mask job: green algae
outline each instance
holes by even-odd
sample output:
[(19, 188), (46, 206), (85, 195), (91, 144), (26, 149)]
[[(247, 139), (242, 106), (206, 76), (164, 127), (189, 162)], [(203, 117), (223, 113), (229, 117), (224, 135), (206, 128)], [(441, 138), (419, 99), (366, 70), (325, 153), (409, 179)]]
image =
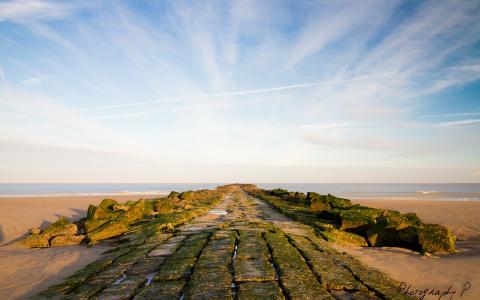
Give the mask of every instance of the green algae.
[(186, 282), (185, 280), (173, 280), (175, 281), (170, 281), (152, 282), (144, 288), (140, 290), (140, 291), (134, 298), (134, 300), (166, 300), (179, 299), (182, 293), (182, 291)]
[(366, 290), (366, 287), (356, 280), (352, 274), (340, 263), (334, 259), (327, 253), (322, 252), (309, 240), (304, 237), (293, 235), (294, 236), (289, 236), (294, 244), (308, 260), (314, 273), (319, 277), (323, 286), (330, 290), (340, 290), (344, 289), (349, 291)]
[(127, 270), (127, 274), (130, 275), (137, 275), (148, 274), (158, 270), (163, 263), (165, 262), (165, 258), (159, 257), (145, 257), (147, 258), (143, 258), (138, 261), (131, 267)]
[(88, 278), (97, 273), (111, 264), (112, 264), (112, 259), (100, 259), (88, 265), (83, 269), (76, 272), (72, 275), (64, 279), (62, 283), (54, 285), (34, 296), (31, 298), (37, 300), (44, 299), (67, 298), (71, 298), (65, 296), (84, 283)]
[(433, 253), (442, 252), (455, 253), (455, 236), (446, 227), (436, 224), (426, 224), (418, 229), (418, 241), (422, 250), (426, 252)]
[(339, 230), (335, 228), (330, 224), (320, 223), (315, 224), (316, 231), (318, 235), (329, 241), (337, 243), (341, 245), (351, 245), (364, 246), (368, 246), (367, 240), (363, 237), (349, 232)]
[(270, 300), (280, 300), (285, 299), (279, 286), (275, 281), (270, 281), (266, 282), (247, 282), (239, 284), (238, 289), (238, 300), (255, 300), (259, 299)]
[(326, 289), (319, 283), (299, 252), (293, 247), (283, 235), (276, 233), (268, 232), (264, 235), (271, 250), (273, 260), (280, 273), (280, 280), (288, 296), (295, 299), (333, 299)]
[(129, 227), (128, 223), (122, 220), (113, 220), (115, 221), (110, 221), (91, 231), (87, 233), (87, 237), (91, 243), (89, 244), (94, 244), (101, 240), (120, 235), (128, 231)]
[(185, 278), (189, 276), (196, 260), (196, 258), (183, 258), (181, 259), (170, 259), (165, 262), (161, 267), (154, 279), (156, 281), (172, 280), (176, 280), (181, 278)]
[(196, 265), (190, 281), (187, 286), (186, 295), (186, 299), (232, 299), (231, 288), (231, 281), (232, 283), (231, 275), (227, 267), (221, 265), (210, 268), (197, 267)]
[(252, 281), (270, 281), (275, 279), (275, 273), (273, 268), (268, 260), (264, 259), (239, 259), (237, 258), (234, 263), (235, 281), (239, 282)]
[(79, 245), (85, 238), (85, 236), (83, 235), (59, 235), (61, 236), (56, 236), (52, 238), (50, 242), (50, 246), (54, 247), (63, 246)]
[(143, 276), (129, 276), (121, 282), (115, 284), (115, 283), (109, 286), (105, 289), (101, 291), (98, 295), (96, 295), (91, 299), (97, 299), (101, 300), (105, 299), (112, 300), (119, 300), (128, 299), (132, 298), (135, 293), (139, 288), (143, 284), (146, 282), (146, 278)]
[(105, 210), (111, 210), (113, 206), (113, 205), (117, 205), (119, 203), (116, 200), (112, 199), (103, 199), (99, 205), (97, 206)]

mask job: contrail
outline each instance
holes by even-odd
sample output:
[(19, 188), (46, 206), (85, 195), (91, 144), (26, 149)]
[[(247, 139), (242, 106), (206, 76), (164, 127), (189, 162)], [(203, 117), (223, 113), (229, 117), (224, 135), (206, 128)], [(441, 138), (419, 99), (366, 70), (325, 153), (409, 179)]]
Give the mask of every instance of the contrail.
[(339, 80), (306, 83), (283, 86), (277, 87), (239, 91), (212, 93), (191, 96), (175, 97), (162, 99), (151, 101), (137, 102), (118, 104), (94, 107), (69, 110), (73, 112), (78, 112), (100, 110), (105, 110), (115, 108), (129, 107), (136, 106), (156, 104), (158, 103), (175, 102), (190, 100), (204, 99), (217, 98), (229, 96), (239, 96), (256, 94), (269, 93), (316, 86), (336, 84), (349, 82), (364, 79), (372, 76), (364, 75), (360, 76), (347, 79)]

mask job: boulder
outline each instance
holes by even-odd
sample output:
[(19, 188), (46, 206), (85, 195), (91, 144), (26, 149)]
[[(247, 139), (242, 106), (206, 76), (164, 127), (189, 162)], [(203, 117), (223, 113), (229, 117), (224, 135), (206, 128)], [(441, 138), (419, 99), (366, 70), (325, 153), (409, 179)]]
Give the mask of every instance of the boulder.
[(12, 245), (16, 245), (21, 247), (30, 248), (47, 248), (50, 246), (49, 243), (49, 238), (44, 235), (40, 234), (38, 235), (31, 235), (21, 240), (13, 242)]
[(423, 225), (416, 214), (412, 213), (402, 214), (397, 211), (390, 211), (384, 210), (382, 215), (376, 218), (376, 223), (366, 230), (366, 237), (371, 246), (400, 246), (412, 249), (418, 248), (416, 228)]
[(349, 210), (339, 211), (338, 218), (339, 216), (340, 224), (339, 230), (350, 230), (355, 232), (362, 233), (363, 232), (376, 223), (376, 218), (381, 215), (382, 211), (378, 209), (359, 209), (355, 210)]
[(326, 195), (322, 195), (314, 192), (308, 192), (307, 195), (306, 200), (307, 198), (307, 203), (318, 205), (321, 203), (328, 204), (329, 207), (336, 209), (345, 209), (351, 206), (352, 206), (352, 204), (350, 200), (337, 197), (330, 194)]
[(70, 223), (70, 221), (64, 217), (63, 216), (58, 219), (58, 220), (47, 227), (41, 234), (49, 238), (59, 235), (73, 235), (77, 233), (77, 226), (74, 224)]
[(441, 252), (454, 253), (455, 251), (455, 241), (456, 237), (446, 227), (436, 224), (426, 224), (422, 227), (418, 228), (418, 242), (421, 248), (424, 252), (433, 253)]
[(329, 203), (321, 201), (320, 199), (315, 199), (310, 201), (310, 210), (313, 211), (322, 211), (331, 209), (331, 207), (329, 204)]
[(122, 211), (126, 211), (130, 209), (130, 206), (122, 204), (117, 204), (112, 206), (113, 211), (117, 211), (121, 210)]
[(95, 213), (96, 206), (94, 205), (89, 205), (87, 212), (87, 219), (91, 219), (93, 215), (94, 211)]
[(365, 246), (369, 246), (365, 238), (361, 236), (351, 233), (344, 231), (339, 230), (334, 228), (331, 224), (320, 223), (316, 223), (315, 225), (317, 233), (321, 236), (329, 241), (335, 242), (341, 245), (350, 245)]
[(145, 205), (145, 200), (140, 200), (129, 207), (131, 208), (127, 211), (118, 216), (117, 219), (122, 219), (126, 221), (127, 223), (131, 223), (135, 221), (141, 220), (143, 218)]
[(37, 235), (41, 233), (41, 229), (39, 228), (31, 228), (29, 231), (29, 233), (33, 235)]
[(159, 213), (170, 213), (174, 211), (175, 211), (176, 204), (174, 200), (171, 198), (164, 198), (156, 201), (154, 205), (154, 210)]
[(113, 205), (117, 205), (119, 203), (116, 200), (112, 199), (104, 199), (99, 205), (102, 209), (107, 210), (112, 209)]
[(128, 223), (125, 219), (121, 220), (115, 219), (117, 220), (110, 221), (91, 231), (86, 234), (90, 244), (94, 244), (101, 240), (120, 235), (128, 231), (129, 227)]
[(49, 245), (53, 247), (62, 246), (78, 245), (84, 240), (85, 236), (83, 235), (59, 235), (61, 236), (56, 236), (52, 238)]

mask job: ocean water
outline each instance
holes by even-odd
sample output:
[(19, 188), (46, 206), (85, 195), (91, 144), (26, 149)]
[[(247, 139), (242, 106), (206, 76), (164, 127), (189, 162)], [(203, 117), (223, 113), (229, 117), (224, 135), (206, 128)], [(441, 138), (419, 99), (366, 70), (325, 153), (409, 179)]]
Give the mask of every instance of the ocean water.
[[(388, 184), (380, 183), (376, 184), (352, 183), (256, 183), (259, 187), (268, 189), (277, 188), (282, 188), (294, 191), (306, 192), (311, 191), (323, 194), (333, 194), (342, 197), (354, 199), (359, 198), (400, 198), (411, 199), (415, 198), (424, 199), (463, 200), (480, 200), (480, 184), (422, 184), (402, 183)], [(0, 197), (19, 196), (45, 196), (86, 195), (112, 195), (123, 194), (127, 195), (136, 194), (164, 194), (174, 190), (179, 191), (206, 189), (211, 189), (223, 183), (152, 183), (130, 184), (111, 183), (99, 184), (0, 184)]]

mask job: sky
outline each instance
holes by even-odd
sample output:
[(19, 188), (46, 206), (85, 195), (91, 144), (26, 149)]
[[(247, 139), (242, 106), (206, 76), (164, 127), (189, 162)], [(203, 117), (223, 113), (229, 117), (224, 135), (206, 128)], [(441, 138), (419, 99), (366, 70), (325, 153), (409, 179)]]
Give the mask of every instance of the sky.
[(0, 2), (0, 182), (381, 182), (480, 182), (480, 1), (446, 1), (280, 1), (48, 1), (18, 0)]

